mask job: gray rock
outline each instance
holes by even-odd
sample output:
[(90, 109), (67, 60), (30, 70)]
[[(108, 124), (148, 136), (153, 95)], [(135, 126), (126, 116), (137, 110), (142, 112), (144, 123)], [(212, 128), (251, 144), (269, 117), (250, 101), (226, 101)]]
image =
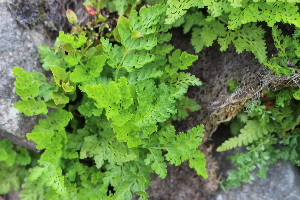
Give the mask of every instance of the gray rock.
[[(292, 166), (289, 162), (280, 161), (273, 165), (270, 165), (267, 174), (266, 179), (258, 178), (258, 177), (254, 180), (247, 183), (242, 183), (241, 187), (234, 188), (227, 190), (223, 190), (220, 188), (211, 196), (206, 200), (300, 200), (300, 172), (299, 167)], [(227, 155), (233, 155), (235, 151), (239, 151), (242, 149), (235, 149), (230, 151), (220, 152), (215, 152), (214, 156), (218, 162), (219, 168), (219, 174), (226, 178), (230, 171), (230, 170), (235, 168), (233, 163), (228, 160)], [(224, 126), (220, 126), (217, 131), (213, 137), (219, 138), (231, 132), (228, 128)]]
[(265, 179), (258, 178), (248, 183), (243, 183), (241, 187), (235, 188), (225, 191), (220, 189), (215, 192), (214, 196), (213, 196), (208, 199), (213, 200), (254, 200), (252, 199), (259, 200), (300, 200), (300, 179), (299, 168), (292, 166), (287, 162), (278, 162), (277, 164), (270, 166), (270, 169), (267, 173), (267, 178)]
[(85, 9), (83, 5), (83, 0), (47, 0), (43, 1), (37, 0), (0, 0), (0, 56), (1, 60), (0, 65), (0, 116), (1, 120), (0, 127), (0, 138), (6, 138), (18, 145), (20, 145), (28, 149), (35, 150), (35, 144), (27, 140), (25, 135), (33, 129), (37, 122), (42, 116), (37, 116), (29, 117), (25, 116), (12, 106), (20, 99), (14, 90), (14, 84), (15, 78), (12, 73), (12, 68), (15, 66), (21, 67), (26, 71), (31, 71), (33, 70), (43, 72), (39, 59), (37, 48), (40, 44), (52, 46), (58, 34), (58, 30), (62, 30), (66, 31), (70, 29), (70, 25), (62, 14), (65, 9), (70, 8), (74, 10), (81, 19), (87, 19), (87, 17), (83, 17), (86, 13)]
[(40, 117), (28, 117), (21, 114), (12, 105), (20, 99), (15, 93), (14, 88), (14, 82), (15, 78), (12, 73), (12, 69), (14, 66), (18, 66), (28, 71), (36, 70), (37, 71), (42, 71), (37, 50), (37, 46), (44, 44), (51, 44), (52, 42), (46, 35), (41, 26), (30, 30), (20, 26), (16, 19), (9, 10), (8, 7), (9, 0), (0, 0), (0, 54), (1, 58), (0, 67), (0, 116), (1, 120), (0, 127), (0, 136), (9, 139), (14, 143), (25, 147), (34, 150), (35, 146), (33, 142), (27, 141), (25, 134), (31, 131), (39, 118)]

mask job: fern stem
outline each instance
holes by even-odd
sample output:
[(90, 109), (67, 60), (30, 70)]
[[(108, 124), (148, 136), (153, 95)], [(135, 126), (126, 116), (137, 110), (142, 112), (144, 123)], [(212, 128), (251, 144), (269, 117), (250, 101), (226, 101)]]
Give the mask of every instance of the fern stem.
[(115, 80), (116, 83), (117, 81), (120, 68), (117, 68), (116, 71), (114, 80)]
[(83, 64), (81, 60), (79, 60), (79, 63), (84, 67), (86, 66)]
[(123, 56), (122, 57), (122, 58), (117, 67), (115, 76), (114, 81), (117, 82), (119, 75), (119, 71), (122, 67), (122, 65), (126, 57), (131, 50), (132, 47), (135, 40), (135, 38), (132, 39), (134, 40), (132, 40), (130, 45), (127, 49), (126, 47), (126, 50)]
[(227, 25), (228, 25), (228, 17), (223, 15), (221, 17), (220, 15), (217, 19)]
[(167, 148), (162, 147), (149, 147), (149, 149), (158, 149), (163, 150)]
[(261, 146), (266, 144), (270, 141), (271, 135), (269, 135), (269, 137), (257, 146), (253, 149), (245, 154), (244, 154), (241, 156), (237, 158), (240, 159), (245, 156), (245, 155), (250, 153), (254, 151)]
[(127, 48), (118, 66), (117, 67), (114, 80), (115, 80), (116, 83), (117, 81), (119, 76), (119, 72), (122, 67), (122, 65), (124, 61), (125, 58), (130, 50), (127, 50)]

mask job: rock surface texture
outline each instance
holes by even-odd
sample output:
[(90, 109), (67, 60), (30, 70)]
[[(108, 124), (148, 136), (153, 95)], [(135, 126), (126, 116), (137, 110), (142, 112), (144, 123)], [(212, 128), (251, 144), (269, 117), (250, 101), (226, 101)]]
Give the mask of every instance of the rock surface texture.
[(267, 179), (262, 179), (258, 178), (251, 182), (247, 183), (243, 183), (241, 187), (231, 189), (227, 191), (219, 190), (215, 192), (214, 196), (207, 198), (213, 200), (275, 200), (300, 200), (300, 176), (299, 169), (286, 162), (279, 162), (274, 165), (270, 166), (270, 169), (267, 173)]
[[(21, 25), (17, 20), (18, 19), (9, 9), (9, 5), (10, 1), (6, 0), (0, 0), (0, 54), (1, 58), (0, 67), (0, 116), (1, 120), (0, 125), (0, 137), (6, 138), (10, 140), (14, 143), (25, 147), (34, 150), (36, 146), (31, 142), (26, 140), (25, 135), (26, 133), (30, 132), (36, 123), (39, 117), (28, 117), (21, 114), (13, 106), (14, 102), (20, 101), (14, 90), (14, 82), (15, 78), (12, 73), (12, 69), (14, 66), (18, 66), (28, 71), (36, 70), (37, 71), (41, 71), (37, 49), (37, 46), (44, 44), (51, 44), (52, 42), (43, 32), (42, 27), (36, 26), (36, 29), (28, 29)], [(37, 14), (33, 12), (29, 12), (27, 18), (32, 18), (37, 17)], [(22, 23), (27, 24), (23, 20)]]

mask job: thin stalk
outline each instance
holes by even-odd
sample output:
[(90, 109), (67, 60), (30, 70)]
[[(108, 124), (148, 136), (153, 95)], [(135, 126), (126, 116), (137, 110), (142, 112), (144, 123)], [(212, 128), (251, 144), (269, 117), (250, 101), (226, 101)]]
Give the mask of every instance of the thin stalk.
[(135, 40), (135, 38), (132, 39), (134, 40), (132, 40), (130, 45), (127, 49), (126, 47), (126, 50), (123, 56), (122, 57), (122, 58), (117, 67), (116, 70), (114, 81), (117, 82), (119, 75), (119, 71), (122, 67), (122, 65), (124, 61), (125, 58), (131, 50), (132, 47)]

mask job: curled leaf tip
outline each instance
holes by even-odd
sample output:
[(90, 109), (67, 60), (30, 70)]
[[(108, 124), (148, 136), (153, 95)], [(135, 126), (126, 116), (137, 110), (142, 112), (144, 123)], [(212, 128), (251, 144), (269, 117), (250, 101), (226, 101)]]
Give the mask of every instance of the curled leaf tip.
[(85, 6), (87, 10), (89, 13), (89, 14), (94, 15), (98, 14), (97, 13), (96, 9), (92, 6), (91, 5), (87, 5)]

